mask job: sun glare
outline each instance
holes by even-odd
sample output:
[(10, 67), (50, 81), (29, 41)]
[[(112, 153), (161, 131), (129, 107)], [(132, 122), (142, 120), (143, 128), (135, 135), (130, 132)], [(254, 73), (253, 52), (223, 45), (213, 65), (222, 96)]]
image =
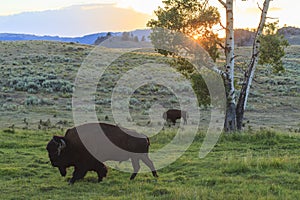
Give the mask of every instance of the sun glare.
[(200, 36), (198, 35), (193, 35), (193, 38), (196, 40), (198, 40)]

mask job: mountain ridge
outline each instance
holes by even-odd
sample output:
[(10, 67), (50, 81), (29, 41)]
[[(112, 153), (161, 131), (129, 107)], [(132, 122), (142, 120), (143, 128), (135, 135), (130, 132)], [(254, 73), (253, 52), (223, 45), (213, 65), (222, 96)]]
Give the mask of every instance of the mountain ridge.
[[(5, 33), (0, 33), (0, 41), (13, 41), (34, 40), (58, 41), (61, 42), (71, 42), (83, 44), (93, 45), (98, 37), (105, 37), (108, 32), (99, 32), (77, 37), (70, 37), (50, 36), (46, 35), (40, 36), (32, 34)], [(249, 30), (243, 29), (235, 29), (235, 41), (236, 45), (241, 46), (251, 46), (253, 43), (255, 32)], [(287, 26), (289, 27), (284, 27), (279, 29), (279, 33), (284, 35), (284, 37), (288, 40), (291, 45), (300, 45), (300, 28), (293, 27)], [(138, 29), (131, 31), (127, 31), (134, 36), (137, 36), (140, 41), (144, 35), (145, 39), (146, 37), (146, 41), (150, 42), (149, 36), (151, 31), (150, 29)], [(114, 36), (121, 36), (123, 32), (109, 32)]]
[[(93, 45), (97, 39), (98, 37), (102, 37), (107, 35), (108, 32), (100, 32), (98, 33), (88, 34), (83, 36), (75, 37), (70, 37), (50, 36), (46, 35), (40, 36), (32, 34), (28, 34), (10, 33), (0, 33), (0, 41), (16, 41), (37, 40), (53, 41), (66, 42), (71, 42), (83, 44)], [(129, 31), (130, 34), (132, 34), (140, 39), (141, 39), (144, 35), (147, 40), (149, 40), (148, 37), (150, 34), (150, 29), (135, 29), (137, 30)], [(123, 32), (112, 32), (110, 33), (114, 36), (121, 36)]]

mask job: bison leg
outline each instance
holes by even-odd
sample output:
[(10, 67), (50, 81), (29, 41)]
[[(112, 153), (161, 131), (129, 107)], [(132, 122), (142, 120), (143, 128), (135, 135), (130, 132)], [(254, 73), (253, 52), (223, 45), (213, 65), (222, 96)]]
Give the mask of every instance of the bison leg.
[(100, 162), (99, 166), (96, 171), (98, 175), (98, 182), (101, 182), (104, 176), (105, 178), (107, 174), (107, 169), (105, 165), (101, 163)]
[(153, 163), (150, 159), (148, 155), (149, 154), (144, 154), (141, 158), (141, 159), (151, 170), (154, 177), (158, 177), (158, 176)]
[(171, 127), (171, 120), (168, 121), (168, 126)]
[(184, 125), (188, 124), (187, 123), (187, 121), (186, 117), (183, 117), (184, 121)]
[(65, 167), (64, 167), (59, 167), (59, 169), (61, 176), (66, 176), (66, 172), (67, 174), (66, 169)]
[(176, 122), (176, 119), (172, 119), (173, 126), (175, 126)]
[(133, 172), (130, 178), (130, 180), (133, 180), (136, 176), (140, 168), (139, 160), (135, 158), (131, 158), (132, 164), (134, 170), (134, 174)]
[(70, 179), (69, 184), (72, 184), (77, 180), (81, 179), (86, 175), (87, 171), (81, 168), (79, 168), (75, 167), (75, 169), (73, 173), (73, 177)]

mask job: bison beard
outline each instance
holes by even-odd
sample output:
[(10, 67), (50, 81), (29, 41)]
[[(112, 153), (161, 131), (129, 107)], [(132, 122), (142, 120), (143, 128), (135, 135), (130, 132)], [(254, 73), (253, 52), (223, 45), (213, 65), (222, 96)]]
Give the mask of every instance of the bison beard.
[[(74, 166), (73, 176), (68, 183), (72, 184), (77, 180), (83, 178), (88, 171), (95, 171), (98, 175), (98, 182), (102, 181), (102, 178), (107, 176), (107, 168), (102, 162), (109, 160), (120, 161), (131, 160), (134, 171), (129, 179), (133, 180), (140, 169), (139, 160), (142, 160), (151, 170), (154, 177), (158, 177), (152, 161), (148, 158), (149, 147), (150, 143), (148, 137), (131, 130), (124, 129), (117, 126), (103, 123), (90, 123), (69, 129), (68, 129), (64, 137), (58, 136), (54, 136), (47, 146), (48, 153), (51, 163), (54, 167), (58, 167), (61, 175), (65, 177), (67, 167)], [(78, 131), (84, 137), (92, 141), (91, 145), (95, 144), (94, 140), (95, 134), (102, 139), (97, 144), (100, 150), (100, 155), (96, 158), (90, 154), (83, 144), (78, 134)], [(100, 126), (103, 132), (99, 132)]]

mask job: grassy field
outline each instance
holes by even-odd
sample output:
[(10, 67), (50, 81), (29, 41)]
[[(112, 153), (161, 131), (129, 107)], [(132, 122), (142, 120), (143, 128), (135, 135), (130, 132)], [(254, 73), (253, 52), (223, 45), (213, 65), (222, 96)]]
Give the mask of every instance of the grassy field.
[[(209, 108), (201, 108), (201, 116), (199, 132), (189, 149), (174, 163), (158, 171), (159, 179), (152, 178), (151, 173), (139, 174), (134, 181), (129, 181), (130, 174), (111, 169), (102, 183), (97, 183), (96, 173), (89, 172), (85, 178), (71, 186), (66, 183), (73, 173), (70, 167), (66, 178), (61, 177), (57, 169), (52, 167), (47, 156), (46, 145), (53, 135), (64, 135), (66, 128), (74, 125), (72, 114), (72, 93), (77, 72), (94, 47), (72, 43), (33, 41), (0, 42), (0, 199), (193, 199), (298, 199), (300, 194), (300, 135), (300, 95), (300, 46), (291, 46), (287, 48), (287, 54), (283, 61), (287, 72), (273, 75), (271, 68), (266, 66), (259, 66), (253, 83), (245, 116), (245, 132), (221, 136), (214, 149), (203, 159), (198, 158), (199, 152), (210, 117)], [(95, 95), (95, 107), (99, 121), (113, 122), (111, 110), (111, 94), (115, 85), (124, 73), (144, 63), (168, 63), (169, 59), (150, 51), (128, 53), (111, 64), (99, 81)], [(145, 124), (149, 119), (149, 109), (155, 102), (160, 102), (166, 107), (178, 107), (178, 99), (166, 88), (156, 85), (140, 87), (131, 97), (129, 107), (133, 120), (139, 124)], [(151, 138), (151, 151), (154, 152), (167, 144), (174, 136), (176, 128), (167, 128)], [(246, 47), (235, 49), (238, 56), (236, 61), (238, 82), (250, 50)], [(103, 49), (108, 56), (115, 51), (109, 49)], [(90, 108), (82, 106), (82, 112), (89, 112)], [(220, 59), (217, 64), (223, 65)]]
[[(2, 114), (0, 118), (0, 128), (12, 127), (22, 129), (47, 129), (51, 128), (62, 129), (73, 125), (71, 96), (76, 74), (84, 60), (92, 50), (92, 46), (68, 43), (37, 41), (21, 41), (19, 42), (0, 42), (0, 110)], [(284, 59), (285, 73), (279, 74), (271, 74), (271, 67), (259, 66), (255, 78), (250, 94), (247, 109), (245, 115), (246, 129), (272, 128), (276, 130), (299, 132), (300, 128), (299, 120), (300, 116), (300, 66), (300, 46), (290, 46)], [(95, 103), (98, 118), (102, 121), (112, 121), (111, 106), (111, 93), (115, 85), (123, 73), (146, 62), (151, 63), (166, 63), (168, 59), (155, 53), (135, 53), (127, 54), (113, 63), (103, 75), (97, 88)], [(133, 94), (130, 100), (130, 108), (135, 119), (142, 119), (141, 123), (148, 120), (147, 113), (152, 104), (158, 101), (167, 107), (178, 106), (177, 100), (167, 89), (156, 86), (150, 87), (143, 87)], [(235, 50), (238, 56), (236, 62), (238, 73), (244, 65), (251, 49), (247, 47), (240, 47)], [(208, 118), (205, 109), (201, 121), (206, 122)], [(111, 54), (111, 49), (104, 49), (107, 55)], [(241, 75), (237, 73), (237, 82)]]
[[(300, 194), (300, 137), (295, 135), (281, 134), (266, 130), (251, 133), (223, 135), (212, 152), (202, 159), (198, 157), (199, 151), (203, 138), (203, 134), (199, 133), (193, 143), (183, 156), (170, 165), (158, 171), (159, 178), (155, 179), (150, 173), (140, 173), (133, 182), (128, 179), (131, 174), (110, 169), (108, 175), (101, 183), (97, 183), (97, 174), (90, 171), (85, 178), (70, 186), (67, 182), (71, 176), (72, 168), (69, 168), (67, 177), (61, 177), (57, 168), (53, 168), (49, 162), (45, 147), (48, 141), (56, 131), (38, 131), (14, 130), (16, 132), (0, 131), (0, 186), (1, 190), (0, 199), (175, 199), (286, 199), (296, 200)], [(152, 139), (151, 152), (164, 146), (163, 138), (173, 135), (174, 130), (165, 130)]]

